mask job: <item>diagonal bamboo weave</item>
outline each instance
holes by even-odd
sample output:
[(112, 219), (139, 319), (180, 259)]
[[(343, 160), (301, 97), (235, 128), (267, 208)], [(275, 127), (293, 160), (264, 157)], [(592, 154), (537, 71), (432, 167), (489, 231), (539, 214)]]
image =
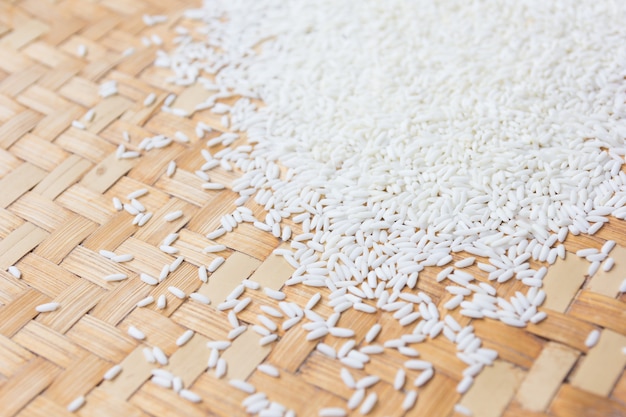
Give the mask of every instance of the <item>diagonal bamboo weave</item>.
[[(215, 307), (245, 278), (278, 290), (294, 269), (272, 251), (285, 243), (245, 223), (213, 243), (226, 245), (226, 251), (205, 254), (201, 250), (211, 243), (203, 236), (217, 226), (221, 216), (231, 211), (238, 195), (231, 190), (203, 191), (194, 172), (203, 162), (199, 151), (206, 145), (193, 134), (198, 120), (222, 130), (219, 120), (204, 111), (183, 119), (159, 110), (169, 93), (177, 94), (176, 107), (191, 109), (207, 96), (203, 89), (178, 87), (165, 83), (168, 72), (151, 66), (158, 46), (141, 43), (157, 34), (171, 48), (176, 24), (191, 25), (182, 18), (182, 11), (199, 4), (190, 0), (62, 0), (0, 0), (0, 416), (68, 416), (67, 405), (81, 395), (87, 402), (76, 414), (83, 416), (245, 416), (241, 402), (247, 395), (228, 384), (228, 378), (244, 379), (301, 416), (316, 416), (321, 406), (343, 407), (353, 392), (340, 381), (338, 364), (315, 350), (315, 342), (303, 342), (304, 330), (296, 327), (286, 332), (279, 330), (280, 340), (260, 349), (258, 334), (247, 330), (222, 354), (229, 364), (227, 378), (219, 379), (205, 369), (210, 352), (205, 342), (225, 338), (230, 329), (225, 313)], [(626, 224), (613, 220), (593, 237), (569, 237), (565, 243), (569, 256), (551, 269), (546, 281), (548, 319), (520, 330), (487, 320), (474, 320), (475, 333), (501, 354), (495, 365), (486, 369), (463, 397), (455, 389), (464, 368), (452, 343), (443, 338), (413, 346), (436, 367), (435, 377), (420, 390), (416, 407), (404, 414), (399, 407), (405, 395), (393, 389), (395, 371), (407, 358), (391, 348), (373, 358), (364, 371), (354, 372), (355, 378), (374, 373), (382, 379), (372, 390), (381, 398), (370, 416), (454, 416), (457, 402), (473, 410), (478, 417), (626, 415), (626, 357), (620, 349), (626, 345), (626, 299), (617, 291), (626, 273)], [(204, 399), (197, 405), (149, 381), (153, 365), (144, 360), (143, 348), (159, 346), (169, 358), (167, 368)], [(404, 331), (389, 314), (370, 315), (349, 311), (340, 320), (355, 329), (358, 345), (374, 322), (383, 323), (382, 341), (399, 337)], [(586, 275), (588, 264), (572, 254), (580, 248), (600, 246), (610, 238), (619, 244), (612, 254), (617, 266), (590, 279)], [(161, 134), (171, 136), (178, 130), (192, 138), (189, 143), (176, 143), (134, 159), (118, 160), (115, 155), (118, 144), (135, 151), (143, 137)], [(132, 224), (132, 215), (115, 210), (110, 199), (125, 196), (142, 187), (150, 192), (139, 199), (154, 216), (143, 228)], [(186, 261), (160, 285), (148, 286), (139, 279), (140, 272), (155, 276), (176, 257), (159, 251), (160, 242), (173, 231), (180, 235), (174, 245)], [(418, 286), (440, 306), (451, 298), (436, 281), (437, 267), (421, 273)], [(247, 291), (253, 302), (238, 316), (244, 323), (256, 323), (261, 304), (277, 304), (261, 291)], [(168, 293), (168, 285), (209, 296), (214, 302), (207, 306), (189, 299), (181, 300)], [(319, 289), (298, 286), (285, 288), (288, 299), (302, 305)], [(227, 260), (203, 285), (197, 275), (197, 266), (210, 264), (219, 255)], [(103, 249), (135, 255), (131, 262), (115, 263), (97, 253)], [(98, 86), (111, 79), (118, 82), (119, 94), (103, 99), (98, 96)], [(167, 295), (167, 308), (135, 306), (142, 298)], [(278, 380), (255, 369), (260, 363), (269, 363), (281, 370)], [(141, 18), (144, 14), (169, 16), (167, 22), (148, 27)], [(71, 126), (93, 107), (96, 115), (84, 130)], [(237, 174), (217, 168), (213, 176), (229, 186)], [(35, 306), (54, 301), (62, 305), (58, 311), (37, 314)], [(590, 350), (584, 345), (589, 332), (601, 330), (600, 342)], [(116, 363), (124, 369), (113, 381), (103, 381), (103, 374)], [(144, 342), (131, 338), (126, 331), (133, 325), (147, 334)], [(122, 282), (106, 282), (101, 277), (120, 272), (130, 277)], [(176, 345), (177, 338), (190, 329), (196, 333), (182, 348)], [(324, 342), (338, 349), (344, 340), (327, 335)], [(183, 217), (168, 223), (163, 216), (180, 209)], [(518, 281), (506, 286), (509, 295), (524, 287)], [(13, 264), (23, 273), (19, 280), (6, 271)], [(179, 167), (171, 178), (165, 172), (171, 160)], [(314, 310), (326, 318), (332, 311), (322, 304)], [(152, 106), (142, 104), (150, 92), (158, 96)], [(470, 322), (456, 311), (451, 314), (463, 325)], [(252, 202), (245, 205), (260, 216), (262, 209)], [(130, 143), (123, 140), (123, 131), (130, 132)], [(467, 271), (485, 277), (475, 266)], [(87, 54), (80, 57), (80, 45), (85, 45)], [(134, 54), (123, 54), (131, 46)]]

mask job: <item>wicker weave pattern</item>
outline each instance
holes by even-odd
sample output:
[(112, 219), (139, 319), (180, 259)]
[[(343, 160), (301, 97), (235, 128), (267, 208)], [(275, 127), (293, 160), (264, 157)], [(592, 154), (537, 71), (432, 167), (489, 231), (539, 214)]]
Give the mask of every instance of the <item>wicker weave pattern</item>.
[[(230, 363), (226, 380), (206, 371), (208, 340), (224, 339), (231, 329), (224, 313), (214, 308), (245, 278), (279, 290), (294, 269), (271, 251), (286, 244), (246, 223), (215, 241), (229, 248), (218, 254), (201, 252), (210, 242), (203, 236), (217, 226), (222, 215), (231, 211), (238, 195), (231, 190), (203, 191), (194, 172), (203, 162), (199, 151), (206, 145), (193, 134), (199, 120), (221, 130), (219, 120), (205, 111), (183, 118), (159, 111), (168, 93), (178, 94), (174, 106), (191, 110), (208, 95), (199, 87), (181, 88), (164, 83), (168, 73), (151, 65), (158, 47), (142, 45), (142, 37), (160, 36), (171, 49), (174, 26), (183, 23), (182, 11), (199, 4), (191, 0), (0, 1), (0, 416), (67, 416), (66, 405), (82, 394), (88, 401), (77, 413), (82, 416), (245, 416), (241, 402), (246, 395), (227, 384), (227, 378), (245, 379), (301, 416), (316, 416), (319, 406), (344, 406), (352, 392), (340, 382), (338, 363), (315, 351), (315, 342), (303, 342), (305, 331), (297, 327), (285, 332), (279, 328), (279, 342), (258, 348), (259, 334), (245, 331), (222, 356)], [(355, 378), (374, 373), (382, 379), (373, 389), (381, 399), (371, 416), (453, 416), (456, 402), (470, 407), (478, 417), (626, 415), (626, 357), (620, 350), (626, 343), (626, 303), (617, 290), (626, 273), (626, 224), (613, 220), (594, 237), (569, 237), (565, 243), (570, 256), (553, 267), (546, 278), (548, 320), (521, 330), (492, 321), (475, 320), (473, 326), (486, 347), (497, 349), (501, 359), (484, 371), (462, 398), (455, 390), (465, 366), (456, 356), (455, 346), (442, 337), (416, 346), (423, 358), (435, 363), (435, 376), (420, 392), (416, 407), (403, 415), (400, 406), (404, 395), (392, 388), (395, 372), (407, 358), (392, 349), (374, 357), (363, 372), (354, 372)], [(148, 381), (154, 365), (146, 363), (142, 349), (158, 345), (169, 358), (168, 368), (204, 400), (196, 405)], [(348, 310), (339, 321), (355, 329), (358, 344), (375, 321), (383, 325), (381, 340), (396, 338), (405, 332), (389, 314), (368, 315)], [(587, 263), (572, 255), (580, 248), (601, 246), (606, 239), (617, 240), (615, 269), (586, 278)], [(191, 137), (190, 144), (176, 143), (136, 159), (118, 160), (114, 154), (121, 143), (133, 151), (144, 137), (159, 134), (172, 135), (179, 130)], [(142, 187), (150, 192), (140, 200), (154, 216), (144, 227), (133, 226), (130, 214), (113, 209), (111, 197), (122, 197)], [(181, 235), (174, 245), (186, 260), (164, 283), (151, 287), (138, 279), (141, 272), (155, 276), (176, 257), (159, 251), (160, 242), (173, 231)], [(438, 267), (420, 273), (419, 287), (441, 306), (451, 298), (435, 280)], [(254, 301), (238, 317), (245, 322), (254, 324), (261, 304), (276, 304), (261, 291), (247, 291)], [(210, 306), (172, 296), (166, 288), (171, 285), (212, 298)], [(204, 284), (197, 278), (197, 266), (208, 264), (219, 255), (227, 260)], [(296, 286), (284, 289), (288, 299), (302, 305), (319, 289)], [(97, 254), (100, 249), (135, 254), (132, 262), (117, 264)], [(120, 94), (104, 99), (98, 96), (98, 85), (107, 80), (117, 80)], [(136, 307), (137, 302), (151, 294), (155, 299), (166, 293), (167, 308)], [(257, 364), (269, 362), (282, 371), (278, 380), (256, 371)], [(143, 14), (167, 14), (168, 22), (148, 27), (142, 22)], [(92, 107), (97, 115), (83, 130), (70, 126)], [(213, 178), (229, 186), (238, 174), (217, 168)], [(104, 372), (119, 362), (124, 370), (114, 381), (102, 381)], [(590, 350), (583, 343), (592, 329), (601, 329), (600, 342)], [(54, 301), (63, 307), (53, 313), (37, 314), (36, 305)], [(197, 332), (189, 343), (179, 348), (174, 342), (187, 328)], [(148, 337), (141, 343), (127, 334), (130, 325), (141, 329)], [(115, 273), (126, 273), (130, 278), (121, 282), (106, 282), (101, 277)], [(345, 340), (327, 335), (324, 342), (338, 349)], [(513, 281), (502, 289), (510, 295), (524, 286)], [(185, 215), (170, 223), (163, 216), (180, 209)], [(175, 159), (178, 169), (172, 178), (165, 174), (168, 163)], [(18, 280), (5, 270), (15, 264), (23, 276)], [(150, 106), (142, 105), (146, 96), (154, 91), (158, 99)], [(333, 311), (321, 304), (314, 310), (325, 317)], [(456, 311), (451, 314), (463, 325), (470, 322)], [(246, 205), (260, 216), (263, 210), (252, 202)], [(87, 55), (79, 57), (79, 45), (86, 45)], [(122, 54), (129, 46), (136, 48), (132, 56)], [(130, 132), (131, 143), (124, 142), (123, 131)], [(475, 266), (467, 270), (485, 279)], [(419, 372), (408, 371), (410, 382)]]

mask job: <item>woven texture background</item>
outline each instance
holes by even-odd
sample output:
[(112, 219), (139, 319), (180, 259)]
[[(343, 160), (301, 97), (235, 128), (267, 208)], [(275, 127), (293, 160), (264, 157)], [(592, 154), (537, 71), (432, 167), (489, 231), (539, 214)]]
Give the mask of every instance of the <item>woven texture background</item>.
[[(319, 406), (343, 406), (353, 392), (340, 383), (338, 363), (315, 351), (315, 342), (303, 342), (305, 332), (297, 326), (286, 333), (279, 329), (280, 340), (269, 346), (258, 348), (259, 335), (247, 330), (222, 356), (230, 363), (227, 378), (219, 379), (206, 370), (208, 340), (225, 339), (230, 328), (225, 314), (214, 308), (245, 278), (279, 290), (294, 270), (271, 251), (286, 244), (246, 223), (215, 241), (229, 248), (217, 254), (201, 253), (221, 216), (232, 211), (237, 194), (228, 188), (220, 191), (205, 191), (194, 172), (204, 162), (200, 153), (206, 141), (197, 139), (193, 131), (199, 120), (221, 130), (220, 120), (205, 110), (184, 119), (159, 110), (169, 92), (179, 95), (174, 107), (191, 109), (208, 95), (196, 87), (175, 87), (164, 82), (170, 73), (152, 66), (158, 45), (145, 46), (141, 39), (156, 34), (172, 49), (173, 26), (194, 26), (181, 18), (182, 11), (199, 4), (190, 0), (0, 1), (0, 416), (64, 416), (71, 400), (83, 394), (87, 401), (78, 416), (245, 416), (241, 402), (246, 395), (227, 384), (228, 378), (245, 379), (301, 416), (317, 416)], [(456, 356), (456, 347), (443, 337), (413, 346), (436, 367), (435, 377), (420, 390), (416, 407), (403, 415), (400, 405), (405, 395), (392, 389), (395, 372), (407, 358), (391, 348), (376, 356), (356, 377), (374, 373), (383, 379), (373, 389), (381, 399), (371, 416), (454, 416), (453, 406), (460, 402), (480, 416), (591, 416), (626, 415), (626, 356), (620, 350), (626, 343), (626, 305), (617, 288), (626, 276), (626, 226), (613, 220), (593, 237), (569, 237), (565, 244), (570, 256), (554, 265), (545, 280), (547, 320), (520, 330), (491, 320), (474, 320), (476, 335), (501, 354), (495, 365), (486, 369), (463, 397), (455, 392), (465, 366)], [(143, 359), (143, 347), (160, 346), (170, 359), (168, 368), (204, 399), (198, 405), (148, 381), (152, 366)], [(383, 325), (381, 340), (393, 339), (406, 332), (389, 313), (369, 315), (349, 310), (339, 321), (357, 330), (356, 343), (361, 343), (367, 330), (377, 321)], [(580, 248), (599, 247), (608, 239), (616, 240), (615, 269), (586, 278), (588, 264), (572, 254)], [(160, 134), (173, 136), (176, 131), (185, 132), (192, 140), (146, 153), (138, 159), (118, 160), (115, 155), (119, 143), (134, 151), (144, 137)], [(145, 187), (150, 192), (140, 200), (154, 216), (144, 227), (134, 226), (130, 214), (114, 210), (111, 199)], [(157, 277), (163, 266), (176, 258), (159, 251), (160, 242), (173, 231), (181, 235), (174, 245), (186, 260), (165, 282), (153, 287), (139, 280), (141, 271)], [(441, 306), (451, 298), (434, 279), (440, 268), (424, 270), (417, 286)], [(246, 291), (254, 301), (238, 318), (253, 325), (262, 304), (277, 304), (261, 291)], [(214, 300), (210, 306), (173, 297), (166, 288), (172, 284), (188, 293), (199, 291)], [(297, 286), (284, 289), (288, 299), (302, 305), (320, 289)], [(197, 266), (208, 264), (219, 255), (227, 262), (203, 284), (197, 277)], [(135, 254), (132, 262), (117, 264), (99, 255), (101, 249)], [(135, 307), (141, 298), (168, 294), (167, 308)], [(116, 79), (120, 94), (104, 99), (98, 97), (98, 85)], [(167, 14), (168, 21), (148, 28), (142, 20), (142, 14)], [(96, 115), (83, 131), (70, 125), (93, 107)], [(278, 380), (254, 370), (264, 361), (280, 368)], [(211, 175), (229, 186), (238, 173), (217, 168)], [(103, 372), (120, 362), (125, 370), (113, 381), (102, 381)], [(35, 306), (55, 300), (63, 307), (54, 312), (37, 314)], [(584, 344), (588, 334), (595, 329), (602, 331), (599, 343), (590, 350)], [(178, 348), (176, 340), (187, 328), (197, 332), (188, 344)], [(508, 295), (527, 290), (520, 282), (509, 282), (501, 290)], [(106, 282), (101, 277), (120, 271), (130, 276), (123, 282)], [(131, 324), (147, 333), (142, 343), (126, 333)], [(164, 220), (163, 215), (181, 209), (185, 215), (172, 223)], [(179, 167), (171, 178), (166, 175), (167, 164), (174, 159)], [(323, 341), (337, 348), (345, 341), (328, 335)], [(154, 105), (144, 106), (143, 101), (150, 92), (158, 94)], [(5, 270), (15, 264), (23, 276), (18, 280)], [(333, 310), (321, 304), (314, 310), (325, 317)], [(252, 202), (245, 204), (260, 217), (264, 210)], [(467, 270), (486, 282), (485, 274), (472, 266)], [(451, 313), (463, 325), (470, 322), (455, 311)], [(87, 55), (79, 57), (78, 45), (87, 46)], [(122, 131), (130, 132), (131, 143), (124, 142)], [(129, 46), (136, 48), (132, 56), (122, 54)]]

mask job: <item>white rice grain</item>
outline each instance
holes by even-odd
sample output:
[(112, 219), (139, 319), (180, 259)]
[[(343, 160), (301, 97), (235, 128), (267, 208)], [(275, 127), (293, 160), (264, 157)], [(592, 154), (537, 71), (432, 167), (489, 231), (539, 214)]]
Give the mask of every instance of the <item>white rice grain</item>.
[(182, 335), (178, 337), (176, 341), (176, 345), (180, 347), (184, 346), (193, 336), (195, 332), (192, 330), (186, 330)]
[(596, 329), (593, 329), (588, 335), (585, 341), (585, 345), (587, 348), (591, 348), (595, 346), (598, 342), (600, 337), (600, 331)]
[(228, 384), (239, 390), (245, 393), (252, 394), (256, 391), (255, 387), (251, 384), (242, 380), (236, 379), (231, 379)]
[(41, 304), (35, 307), (35, 310), (40, 313), (52, 312), (57, 310), (60, 306), (60, 303), (56, 302), (51, 302), (47, 303)]
[(271, 365), (267, 364), (261, 364), (257, 366), (257, 370), (258, 370), (263, 373), (273, 377), (279, 377), (280, 373), (278, 369), (275, 367)]
[(169, 286), (168, 289), (168, 291), (176, 297), (180, 299), (184, 299), (187, 297), (186, 296), (185, 292), (178, 288), (174, 286)]
[(109, 381), (114, 379), (120, 374), (122, 370), (122, 366), (119, 364), (117, 364), (107, 370), (103, 376), (104, 381), (105, 380), (109, 380)]
[(361, 414), (366, 415), (370, 413), (373, 409), (378, 401), (378, 397), (376, 393), (372, 391), (366, 398), (363, 402), (359, 410)]
[(146, 337), (144, 333), (134, 326), (132, 324), (128, 329), (128, 334), (135, 339), (140, 340), (144, 340)]
[(220, 256), (220, 257), (215, 258), (208, 266), (207, 268), (208, 272), (212, 273), (216, 271), (225, 261), (225, 258), (224, 258)]
[(185, 389), (181, 389), (178, 393), (181, 397), (189, 401), (194, 403), (198, 403), (202, 401), (201, 397), (197, 394), (192, 391)]
[(318, 412), (319, 417), (343, 417), (347, 416), (347, 414), (345, 410), (341, 408), (335, 407), (326, 407), (328, 408), (323, 408), (319, 410), (319, 414)]
[(15, 266), (9, 266), (7, 269), (7, 270), (11, 275), (17, 279), (20, 279), (21, 277), (21, 271)]
[(77, 411), (82, 407), (83, 407), (86, 402), (86, 400), (84, 396), (80, 396), (71, 401), (69, 405), (68, 403), (67, 410), (68, 412), (73, 413)]

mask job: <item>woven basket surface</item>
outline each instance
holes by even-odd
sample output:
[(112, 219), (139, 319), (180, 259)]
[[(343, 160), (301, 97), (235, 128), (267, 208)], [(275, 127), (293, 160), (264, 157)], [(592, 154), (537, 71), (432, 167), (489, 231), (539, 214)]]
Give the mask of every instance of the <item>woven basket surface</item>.
[[(183, 118), (159, 110), (170, 93), (177, 94), (175, 107), (191, 109), (206, 98), (207, 92), (197, 87), (179, 87), (166, 83), (169, 72), (152, 66), (158, 48), (173, 48), (174, 26), (194, 26), (183, 18), (183, 11), (200, 4), (191, 0), (20, 0), (0, 0), (0, 416), (68, 416), (67, 405), (81, 395), (87, 399), (77, 416), (244, 416), (244, 393), (229, 385), (228, 379), (243, 379), (301, 416), (316, 416), (323, 407), (343, 407), (352, 394), (339, 377), (340, 364), (315, 350), (316, 343), (304, 341), (305, 331), (298, 326), (286, 332), (279, 328), (279, 340), (261, 349), (258, 335), (249, 329), (222, 354), (229, 364), (226, 378), (218, 379), (213, 371), (207, 372), (208, 341), (225, 339), (230, 329), (226, 313), (215, 308), (246, 277), (274, 290), (283, 288), (288, 300), (303, 305), (318, 290), (326, 300), (328, 290), (301, 286), (282, 287), (294, 269), (273, 251), (288, 244), (246, 223), (212, 243), (205, 237), (233, 207), (238, 195), (229, 188), (238, 173), (216, 168), (212, 176), (228, 186), (223, 190), (201, 190), (202, 181), (194, 173), (203, 162), (200, 150), (207, 145), (193, 133), (198, 120), (223, 131), (219, 119), (204, 110)], [(539, 324), (516, 329), (492, 320), (473, 320), (475, 331), (486, 347), (498, 350), (500, 359), (481, 373), (465, 395), (455, 392), (465, 366), (456, 356), (456, 347), (442, 336), (414, 346), (423, 358), (435, 364), (435, 377), (420, 389), (416, 406), (405, 414), (400, 408), (405, 394), (392, 388), (396, 371), (407, 358), (392, 348), (376, 356), (354, 378), (375, 374), (382, 378), (371, 390), (380, 398), (370, 416), (460, 416), (453, 406), (460, 403), (481, 417), (626, 415), (626, 354), (626, 299), (617, 291), (626, 274), (626, 224), (613, 218), (595, 236), (569, 236), (565, 242), (568, 256), (554, 265), (545, 280), (547, 319)], [(170, 359), (164, 368), (181, 377), (185, 386), (203, 398), (197, 405), (149, 381), (154, 364), (146, 363), (143, 348), (159, 346)], [(339, 321), (355, 329), (357, 346), (362, 346), (365, 333), (376, 321), (384, 325), (379, 340), (395, 339), (406, 332), (389, 313), (366, 314), (349, 310)], [(573, 254), (581, 248), (599, 247), (608, 239), (616, 240), (614, 269), (587, 277), (588, 263)], [(145, 136), (172, 135), (179, 130), (192, 140), (149, 152), (136, 159), (116, 159), (116, 150), (121, 143), (132, 152)], [(141, 187), (150, 191), (139, 200), (154, 215), (143, 228), (132, 224), (132, 215), (113, 208), (112, 197), (122, 198)], [(429, 294), (440, 307), (451, 298), (434, 278), (441, 268), (427, 268), (421, 275), (416, 289)], [(238, 316), (244, 324), (256, 324), (261, 304), (276, 305), (263, 291), (245, 290), (253, 303)], [(184, 256), (184, 263), (161, 284), (151, 287), (140, 280), (140, 272), (155, 276), (178, 255)], [(168, 290), (169, 285), (210, 296), (212, 305), (175, 298)], [(205, 284), (198, 279), (197, 267), (210, 264), (218, 255), (227, 259)], [(167, 295), (167, 308), (135, 306), (143, 297)], [(176, 256), (158, 250), (164, 237), (179, 232)], [(98, 254), (102, 249), (135, 255), (131, 262), (115, 263)], [(100, 84), (117, 80), (119, 93), (104, 99), (97, 94)], [(514, 279), (500, 288), (508, 296), (527, 288)], [(93, 107), (96, 116), (81, 129), (71, 125)], [(167, 22), (147, 27), (142, 15), (167, 15)], [(264, 362), (281, 370), (277, 379), (255, 369)], [(124, 370), (112, 381), (103, 381), (104, 372), (119, 363)], [(602, 332), (598, 344), (588, 349), (584, 342), (594, 328)], [(37, 313), (35, 306), (56, 301), (62, 307), (53, 312)], [(176, 346), (176, 339), (189, 329), (196, 333), (184, 347)], [(130, 325), (142, 330), (147, 338), (140, 342), (127, 334)], [(202, 253), (203, 247), (221, 243), (228, 248), (220, 253)], [(104, 275), (126, 273), (128, 280), (107, 283)], [(328, 335), (323, 341), (338, 349), (345, 340)], [(163, 216), (180, 209), (184, 215), (168, 223)], [(141, 42), (155, 35), (163, 39), (163, 46)], [(333, 311), (321, 303), (314, 311), (326, 317)], [(264, 210), (251, 200), (246, 206), (262, 217)], [(487, 276), (473, 265), (467, 270), (486, 282)], [(6, 271), (13, 264), (23, 273), (19, 280)], [(169, 161), (177, 161), (174, 176), (165, 175)], [(464, 326), (471, 321), (455, 311), (450, 313)], [(149, 93), (156, 93), (155, 103), (145, 107), (144, 100)], [(408, 371), (410, 382), (420, 371)], [(86, 46), (86, 56), (79, 54), (80, 45)], [(130, 133), (130, 142), (124, 141), (123, 131)], [(290, 223), (296, 234), (300, 226)], [(123, 54), (131, 46), (134, 54)]]

